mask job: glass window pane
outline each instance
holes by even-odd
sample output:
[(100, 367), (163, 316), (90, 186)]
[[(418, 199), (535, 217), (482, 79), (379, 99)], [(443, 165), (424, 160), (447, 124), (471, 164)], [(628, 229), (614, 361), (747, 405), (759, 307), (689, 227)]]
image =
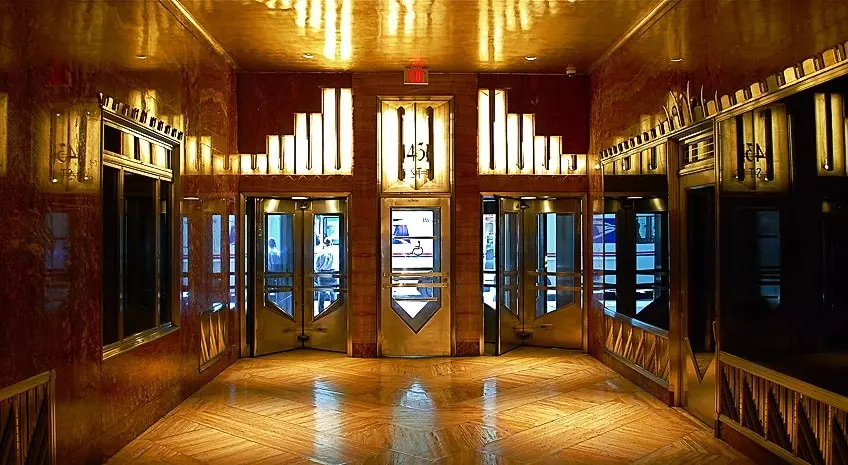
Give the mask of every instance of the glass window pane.
[(441, 243), (440, 212), (438, 208), (392, 208), (391, 213), (392, 226), (391, 251), (393, 309), (414, 331), (418, 331), (441, 306), (441, 290), (438, 286), (442, 279), (438, 274), (441, 270)]
[(172, 322), (173, 316), (171, 301), (172, 292), (171, 243), (171, 183), (160, 180), (159, 205), (159, 280), (159, 285), (160, 325)]
[(265, 286), (266, 300), (288, 315), (294, 317), (294, 279), (292, 274), (294, 270), (294, 241), (293, 214), (266, 214), (265, 221), (265, 227), (267, 235), (267, 241), (265, 263)]
[(312, 299), (313, 317), (331, 309), (332, 305), (341, 298), (339, 272), (343, 269), (340, 230), (342, 219), (340, 214), (321, 214), (314, 216), (313, 225), (313, 231), (315, 236), (313, 244), (314, 270)]
[(576, 301), (576, 291), (556, 288), (576, 287), (574, 274), (576, 261), (575, 236), (575, 221), (574, 214), (568, 213), (545, 213), (536, 215), (537, 238), (536, 269), (537, 274), (536, 313), (537, 317), (552, 312)]
[(155, 286), (156, 270), (155, 263), (156, 251), (155, 224), (157, 220), (155, 190), (156, 180), (131, 173), (124, 173), (124, 229), (125, 233), (124, 254), (125, 259), (124, 268), (124, 338), (136, 333), (153, 328), (156, 323), (156, 293)]
[[(104, 165), (103, 170), (102, 190), (103, 202), (102, 237), (103, 241), (103, 320), (102, 324), (103, 340), (103, 346), (119, 341), (120, 285), (120, 228), (118, 187), (119, 181), (119, 170)], [(109, 127), (104, 125), (104, 129)]]
[(237, 273), (236, 256), (237, 251), (236, 242), (236, 215), (228, 215), (228, 223), (229, 265), (228, 269), (229, 273), (229, 279), (228, 281), (229, 287), (228, 291), (229, 295), (229, 304), (231, 309), (236, 308), (236, 271)]

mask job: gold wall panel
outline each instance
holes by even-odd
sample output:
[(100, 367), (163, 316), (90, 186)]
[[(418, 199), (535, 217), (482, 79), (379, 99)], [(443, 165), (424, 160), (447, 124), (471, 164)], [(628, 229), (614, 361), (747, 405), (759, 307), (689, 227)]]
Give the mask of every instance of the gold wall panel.
[(722, 164), (721, 173), (721, 184), (724, 191), (782, 192), (787, 190), (789, 185), (789, 158), (788, 115), (784, 105), (779, 103), (757, 109), (720, 122), (719, 127)]
[(414, 101), (382, 100), (378, 128), (382, 191), (388, 193), (415, 192), (448, 193), (451, 189), (451, 174), (450, 170), (453, 146), (451, 101), (444, 99)]

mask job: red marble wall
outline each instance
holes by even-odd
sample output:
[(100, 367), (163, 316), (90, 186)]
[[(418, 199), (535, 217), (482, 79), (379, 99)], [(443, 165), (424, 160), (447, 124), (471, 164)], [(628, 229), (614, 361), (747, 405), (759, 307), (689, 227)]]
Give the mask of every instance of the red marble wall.
[[(233, 75), (229, 65), (198, 39), (159, 1), (125, 2), (36, 2), (25, 0), (0, 0), (0, 91), (8, 100), (8, 120), (3, 121), (7, 144), (0, 167), (0, 270), (2, 311), (0, 317), (0, 388), (48, 370), (56, 370), (56, 420), (59, 463), (100, 463), (223, 369), (237, 352), (201, 372), (199, 360), (199, 312), (206, 300), (202, 285), (180, 307), (179, 330), (103, 362), (101, 336), (101, 217), (99, 176), (94, 168), (92, 182), (62, 181), (50, 184), (46, 169), (48, 165), (49, 115), (73, 105), (85, 105), (97, 119), (96, 94), (102, 92), (124, 102), (137, 92), (148, 94), (156, 116), (170, 119), (188, 135), (207, 135), (216, 151), (229, 152), (236, 147)], [(235, 189), (215, 183), (208, 211), (232, 212)], [(68, 243), (64, 248), (45, 221), (53, 214), (68, 218)], [(190, 239), (192, 255), (204, 254), (207, 231), (198, 230)], [(44, 259), (51, 254), (66, 257), (62, 270), (48, 270)], [(211, 279), (204, 269), (192, 269), (191, 279), (201, 284)], [(99, 135), (91, 135), (88, 143), (99, 157)]]

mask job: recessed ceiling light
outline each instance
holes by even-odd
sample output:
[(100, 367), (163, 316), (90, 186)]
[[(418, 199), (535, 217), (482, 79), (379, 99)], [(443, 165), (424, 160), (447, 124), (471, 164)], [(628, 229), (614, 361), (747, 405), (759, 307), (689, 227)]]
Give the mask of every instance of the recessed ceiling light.
[(312, 59), (314, 58), (314, 54), (310, 53), (305, 53), (301, 56), (305, 59)]
[(536, 56), (525, 56), (525, 60), (530, 61), (536, 61), (538, 57)]
[(670, 59), (671, 62), (680, 62), (684, 59), (680, 57), (675, 57)]
[(136, 55), (136, 58), (140, 60), (145, 60), (149, 57), (148, 56), (143, 54), (140, 54)]
[(193, 196), (187, 196), (189, 197), (184, 197), (183, 200), (188, 201), (199, 201), (200, 199), (199, 197)]

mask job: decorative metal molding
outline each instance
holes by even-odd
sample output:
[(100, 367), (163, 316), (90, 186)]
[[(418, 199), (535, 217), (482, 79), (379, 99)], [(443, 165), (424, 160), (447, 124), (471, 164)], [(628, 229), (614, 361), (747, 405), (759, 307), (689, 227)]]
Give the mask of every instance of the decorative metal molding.
[[(706, 98), (702, 86), (698, 95), (692, 95), (688, 81), (685, 93), (670, 91), (668, 104), (663, 107), (666, 118), (647, 131), (642, 131), (642, 142), (628, 148), (631, 150), (637, 149), (639, 145), (648, 143), (652, 138), (645, 139), (646, 132), (651, 135), (671, 137), (695, 123), (750, 110), (749, 106), (770, 103), (779, 91), (799, 91), (818, 82), (823, 73), (839, 68), (848, 73), (846, 49), (848, 48), (848, 41), (832, 46), (816, 55), (786, 68), (781, 72), (766, 77), (732, 93), (719, 96), (716, 91), (710, 99)], [(620, 144), (600, 150), (601, 160), (605, 161), (623, 151)]]
[(762, 445), (779, 454), (795, 461), (802, 461), (813, 464), (831, 465), (848, 463), (848, 437), (844, 428), (848, 419), (848, 399), (729, 354), (721, 352), (719, 370), (720, 420), (747, 435)]
[(604, 311), (604, 323), (605, 339), (604, 346), (607, 351), (629, 362), (668, 384), (670, 372), (669, 343), (668, 333), (620, 314)]
[(104, 94), (99, 93), (99, 101), (101, 108), (105, 111), (132, 121), (142, 125), (172, 141), (179, 143), (183, 138), (183, 132), (176, 127), (172, 127), (154, 116), (136, 107), (131, 107), (128, 103), (120, 102)]
[(48, 371), (0, 390), (0, 464), (56, 464), (55, 409), (55, 371)]

